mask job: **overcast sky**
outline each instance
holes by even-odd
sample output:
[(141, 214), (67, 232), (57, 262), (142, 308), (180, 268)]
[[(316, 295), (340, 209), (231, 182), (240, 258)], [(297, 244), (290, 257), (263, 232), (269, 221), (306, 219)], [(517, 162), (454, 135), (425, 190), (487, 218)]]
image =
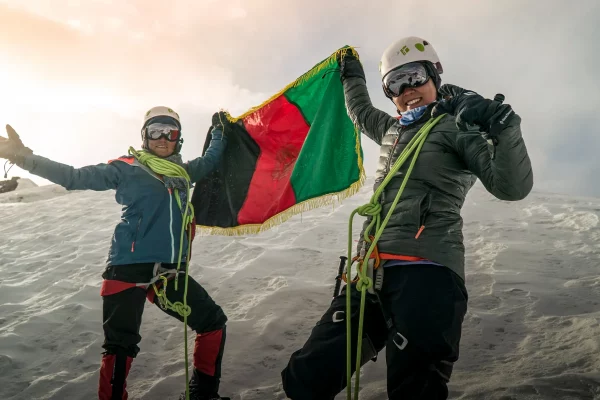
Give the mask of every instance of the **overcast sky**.
[[(376, 106), (394, 115), (395, 109), (382, 93), (377, 67), (383, 49), (402, 36), (422, 36), (436, 48), (444, 67), (443, 81), (471, 89), (489, 98), (500, 91), (523, 120), (522, 131), (534, 165), (535, 189), (577, 195), (600, 196), (600, 117), (598, 95), (600, 91), (600, 3), (596, 0), (555, 1), (551, 0), (452, 0), (373, 0), (369, 1), (345, 0), (228, 0), (169, 0), (0, 0), (0, 124), (10, 123), (36, 153), (75, 166), (94, 164), (125, 154), (129, 145), (140, 147), (139, 130), (143, 113), (154, 105), (169, 105), (181, 114), (185, 139), (182, 153), (186, 160), (200, 155), (212, 113), (224, 107), (236, 116), (263, 101), (343, 45), (357, 46), (366, 72), (371, 97)], [(373, 175), (379, 148), (363, 136), (366, 172)], [(30, 176), (14, 166), (11, 174)], [(49, 182), (34, 178), (40, 185)]]

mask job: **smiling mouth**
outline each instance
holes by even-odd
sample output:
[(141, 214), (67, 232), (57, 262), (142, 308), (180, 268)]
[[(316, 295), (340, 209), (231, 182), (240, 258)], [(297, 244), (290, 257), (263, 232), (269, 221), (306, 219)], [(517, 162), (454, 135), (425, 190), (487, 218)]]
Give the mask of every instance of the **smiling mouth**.
[(407, 106), (411, 106), (416, 104), (420, 102), (422, 99), (422, 97), (418, 97), (420, 98), (413, 99), (405, 103)]

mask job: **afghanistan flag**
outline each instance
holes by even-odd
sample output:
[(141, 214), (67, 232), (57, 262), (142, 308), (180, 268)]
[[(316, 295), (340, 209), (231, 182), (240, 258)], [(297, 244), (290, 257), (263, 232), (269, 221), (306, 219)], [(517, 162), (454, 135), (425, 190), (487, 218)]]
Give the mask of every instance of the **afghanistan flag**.
[[(228, 235), (256, 233), (283, 222), (294, 214), (331, 203), (356, 193), (364, 181), (360, 135), (347, 113), (339, 68), (335, 56), (346, 47), (335, 52), (261, 105), (253, 108), (239, 117), (227, 116), (234, 124), (226, 133), (228, 144), (218, 170), (196, 184), (191, 198), (195, 209), (197, 226), (202, 233)], [(211, 140), (210, 132), (204, 146), (205, 152)]]

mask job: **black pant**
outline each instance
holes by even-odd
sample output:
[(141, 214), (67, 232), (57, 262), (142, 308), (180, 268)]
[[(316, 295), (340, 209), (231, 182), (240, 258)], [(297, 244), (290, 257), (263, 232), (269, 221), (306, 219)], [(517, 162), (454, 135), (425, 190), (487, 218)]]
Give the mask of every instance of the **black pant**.
[[(151, 281), (155, 272), (153, 263), (109, 266), (103, 275), (106, 286), (103, 296), (103, 325), (105, 337), (103, 348), (106, 350), (102, 359), (98, 392), (100, 400), (121, 400), (127, 398), (126, 379), (133, 360), (140, 350), (138, 345), (142, 338), (139, 334), (144, 307), (148, 292), (154, 295), (154, 288), (141, 286), (125, 288), (128, 283), (146, 283)], [(209, 399), (218, 398), (221, 370), (221, 365), (226, 337), (225, 326), (227, 319), (222, 310), (193, 278), (188, 277), (187, 304), (192, 311), (187, 318), (187, 325), (196, 332), (194, 351), (194, 368), (190, 385), (190, 395), (195, 399)], [(176, 291), (174, 279), (168, 281), (166, 288), (166, 296), (170, 303), (184, 302), (185, 274), (178, 274), (178, 287)], [(183, 317), (175, 311), (160, 307), (159, 299), (155, 298), (154, 303), (163, 311), (183, 322)], [(167, 269), (175, 269), (176, 265), (163, 265)], [(184, 264), (181, 270), (186, 271)]]
[[(140, 350), (138, 345), (142, 338), (139, 334), (146, 297), (147, 290), (142, 288), (130, 288), (115, 294), (103, 297), (103, 326), (105, 338), (103, 348), (109, 352), (125, 350), (126, 354), (131, 357), (135, 357)], [(191, 313), (187, 318), (187, 325), (198, 333), (210, 332), (221, 329), (225, 326), (227, 319), (220, 306), (216, 304), (203, 287), (188, 275), (188, 285), (187, 304), (191, 309)], [(148, 282), (152, 278), (154, 264), (149, 263), (108, 267), (103, 275), (104, 279), (110, 279), (133, 283)], [(166, 293), (167, 297), (171, 303), (179, 302), (183, 303), (183, 297), (185, 281), (185, 274), (178, 274), (178, 291), (174, 287), (174, 279), (168, 282)], [(158, 297), (153, 303), (167, 314), (183, 322), (183, 317), (175, 311), (162, 309), (159, 305)], [(164, 267), (177, 267), (172, 265)], [(185, 270), (185, 264), (181, 268)], [(153, 291), (152, 287), (147, 289)]]
[[(388, 398), (392, 400), (430, 400), (447, 399), (448, 394), (447, 383), (450, 378), (453, 363), (458, 360), (462, 321), (467, 309), (467, 294), (463, 280), (447, 268), (431, 265), (392, 266), (385, 269), (384, 282), (380, 295), (381, 305), (375, 295), (369, 295), (365, 310), (363, 363), (386, 347)], [(303, 348), (293, 353), (287, 367), (282, 372), (283, 387), (288, 397), (293, 400), (331, 400), (346, 387), (346, 295), (344, 290), (341, 295), (335, 298), (326, 312), (314, 328)], [(352, 289), (352, 373), (355, 369), (360, 295), (353, 284)]]

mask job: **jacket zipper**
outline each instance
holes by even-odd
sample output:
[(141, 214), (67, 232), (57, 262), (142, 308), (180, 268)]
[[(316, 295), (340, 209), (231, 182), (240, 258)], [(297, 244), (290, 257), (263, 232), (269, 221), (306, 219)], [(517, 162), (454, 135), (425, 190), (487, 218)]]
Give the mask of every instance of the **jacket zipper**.
[[(173, 231), (173, 207), (172, 200), (173, 202), (172, 190), (168, 188), (169, 196), (170, 220), (169, 229), (170, 227), (171, 245), (171, 250), (172, 254), (171, 259), (173, 264), (175, 261), (175, 241)], [(164, 181), (150, 170), (150, 172), (145, 166), (143, 169), (150, 174), (150, 175), (164, 184)], [(134, 251), (135, 239), (132, 245), (132, 252)], [(136, 233), (136, 239), (137, 237), (137, 231)], [(139, 221), (138, 224), (139, 225)]]
[(135, 251), (135, 246), (139, 232), (142, 220), (142, 218), (141, 216), (138, 220), (136, 231), (133, 242), (132, 241), (131, 252), (133, 252)]
[[(171, 239), (171, 263), (175, 263), (175, 240), (173, 230), (173, 190), (169, 188), (168, 190), (167, 188), (169, 195), (169, 201), (170, 219), (169, 228)], [(151, 176), (155, 177), (159, 181), (164, 184), (164, 181), (159, 177), (149, 172)]]
[(388, 156), (388, 160), (387, 171), (386, 175), (390, 173), (392, 160), (395, 150), (395, 149), (399, 141), (399, 139), (403, 132), (405, 128), (404, 126), (401, 126), (398, 132), (398, 135), (395, 140), (392, 146), (392, 148)]
[(401, 134), (398, 134), (398, 136), (395, 140), (393, 144), (392, 148), (388, 156), (388, 163), (387, 168), (386, 175), (389, 174), (389, 173), (391, 169), (391, 161), (397, 144), (399, 140), (399, 135)]
[(172, 189), (168, 188), (169, 194), (169, 200), (170, 218), (170, 222), (169, 226), (171, 239), (171, 250), (172, 252), (171, 263), (175, 263), (175, 241), (173, 231), (173, 193)]
[(419, 224), (420, 226), (414, 239), (418, 239), (425, 228), (425, 220), (428, 214), (431, 207), (431, 198), (429, 193), (427, 193), (425, 199), (427, 202), (424, 212), (420, 213), (420, 219)]
[[(173, 192), (171, 188), (167, 189), (169, 194), (169, 201), (170, 219), (169, 228), (171, 239), (171, 263), (175, 263), (175, 240), (173, 230)], [(149, 174), (164, 184), (163, 180), (157, 176), (151, 173)]]

